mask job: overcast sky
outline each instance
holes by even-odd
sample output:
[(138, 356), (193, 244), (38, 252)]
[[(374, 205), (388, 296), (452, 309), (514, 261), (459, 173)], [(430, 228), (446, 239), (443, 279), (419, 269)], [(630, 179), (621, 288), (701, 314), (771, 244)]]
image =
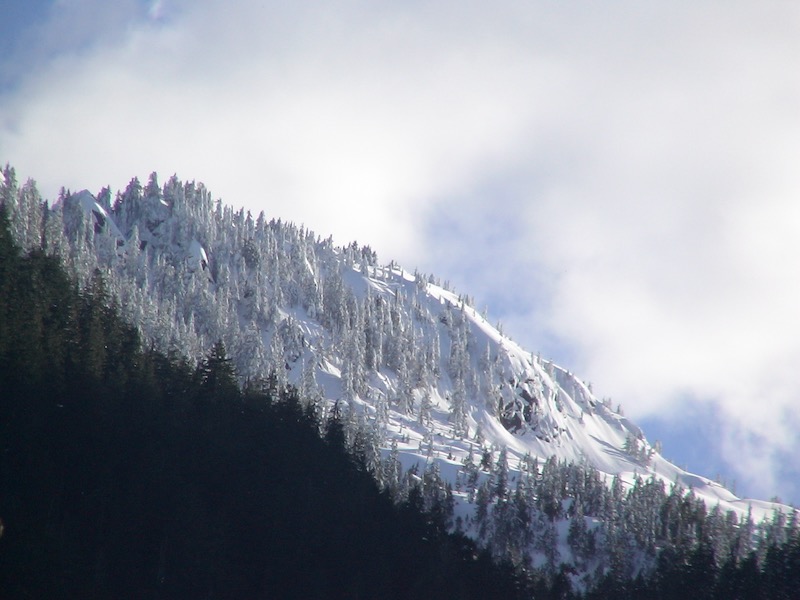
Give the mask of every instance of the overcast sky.
[(214, 195), (233, 205), (304, 224), (322, 236), (371, 245), (383, 260), (434, 273), (477, 299), (514, 339), (579, 374), (664, 443), (665, 455), (709, 477), (721, 473), (741, 493), (800, 502), (800, 157), (800, 4), (787, 1), (627, 1), (587, 2), (528, 0), (517, 2), (294, 2), (198, 0), (28, 0), (0, 10), (0, 162), (15, 165), (20, 178), (34, 177), (45, 197), (54, 198), (59, 188), (123, 188), (134, 175), (146, 180), (150, 172), (204, 181)]

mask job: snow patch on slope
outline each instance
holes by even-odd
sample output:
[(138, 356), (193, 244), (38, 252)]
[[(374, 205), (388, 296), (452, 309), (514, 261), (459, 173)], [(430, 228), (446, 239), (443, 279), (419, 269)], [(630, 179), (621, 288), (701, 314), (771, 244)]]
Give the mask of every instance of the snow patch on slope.
[[(645, 437), (640, 428), (596, 397), (590, 387), (568, 370), (525, 349), (500, 332), (460, 296), (428, 279), (391, 264), (380, 266), (356, 248), (337, 248), (289, 225), (254, 219), (212, 203), (204, 188), (187, 185), (160, 196), (133, 199), (123, 226), (130, 236), (135, 227), (147, 251), (148, 264), (133, 265), (129, 256), (118, 256), (107, 266), (111, 274), (139, 268), (134, 288), (120, 274), (122, 305), (139, 308), (135, 319), (152, 338), (165, 338), (164, 347), (178, 342), (186, 355), (197, 358), (217, 339), (224, 338), (243, 377), (266, 376), (271, 369), (299, 388), (307, 387), (305, 365), (312, 365), (318, 393), (331, 405), (354, 407), (360, 415), (379, 424), (385, 454), (396, 445), (399, 461), (407, 468), (435, 463), (444, 478), (454, 484), (465, 457), (506, 448), (511, 471), (518, 474), (526, 456), (592, 465), (609, 481), (615, 476), (631, 486), (638, 476), (660, 478), (668, 486), (676, 482), (707, 502), (744, 517), (750, 509), (755, 520), (768, 516), (779, 505), (740, 499), (716, 482), (682, 470), (662, 457)], [(406, 354), (429, 372), (413, 375), (402, 371), (406, 358), (384, 357), (378, 365), (359, 374), (352, 360), (364, 362), (362, 347), (371, 324), (364, 322), (369, 311), (384, 329), (369, 330), (381, 352)], [(124, 244), (126, 240), (107, 211), (86, 190), (67, 198), (94, 220), (96, 234), (106, 233)], [(472, 511), (465, 493), (456, 491), (458, 515)], [(148, 306), (148, 284), (162, 298)], [(186, 199), (191, 191), (197, 205)], [(164, 334), (165, 322), (174, 330)]]

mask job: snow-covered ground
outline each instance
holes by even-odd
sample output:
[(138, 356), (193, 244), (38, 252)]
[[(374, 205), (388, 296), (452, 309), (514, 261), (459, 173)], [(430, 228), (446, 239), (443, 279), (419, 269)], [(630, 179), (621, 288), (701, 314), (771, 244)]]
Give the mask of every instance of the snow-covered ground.
[(17, 237), (33, 236), (29, 223), (46, 222), (59, 224), (43, 230), (47, 248), (69, 248), (65, 261), (85, 281), (99, 268), (127, 318), (139, 325), (145, 336), (164, 350), (175, 349), (196, 360), (216, 341), (224, 340), (243, 380), (272, 373), (329, 409), (334, 406), (372, 426), (385, 458), (391, 450), (406, 470), (417, 464), (419, 474), (435, 463), (441, 477), (455, 488), (455, 516), (469, 523), (475, 507), (461, 487), (465, 459), (506, 450), (511, 481), (521, 477), (523, 463), (532, 456), (541, 464), (549, 458), (594, 467), (609, 484), (616, 475), (626, 485), (652, 477), (689, 489), (709, 506), (759, 521), (789, 507), (740, 497), (713, 480), (685, 471), (665, 459), (637, 425), (614, 409), (576, 375), (512, 341), (471, 306), (467, 298), (443, 287), (434, 277), (408, 272), (395, 264), (379, 265), (371, 249), (353, 244), (342, 249), (295, 225), (255, 218), (213, 201), (201, 184), (181, 184), (174, 176), (161, 190), (152, 180), (145, 191), (134, 181), (109, 210), (86, 190), (70, 196), (43, 215), (24, 214), (43, 209), (20, 204), (16, 209)]

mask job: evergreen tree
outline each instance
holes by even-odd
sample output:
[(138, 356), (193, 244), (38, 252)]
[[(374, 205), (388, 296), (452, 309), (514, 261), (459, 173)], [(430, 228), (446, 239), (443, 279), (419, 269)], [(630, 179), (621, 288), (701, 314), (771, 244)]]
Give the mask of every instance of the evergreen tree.
[(239, 394), (235, 370), (231, 361), (228, 357), (223, 341), (217, 341), (213, 346), (207, 356), (198, 367), (197, 372), (204, 396), (215, 401), (230, 401), (236, 399)]
[(500, 451), (494, 471), (494, 488), (493, 492), (494, 496), (498, 501), (503, 502), (507, 500), (509, 492), (508, 486), (509, 470), (507, 450), (504, 446)]

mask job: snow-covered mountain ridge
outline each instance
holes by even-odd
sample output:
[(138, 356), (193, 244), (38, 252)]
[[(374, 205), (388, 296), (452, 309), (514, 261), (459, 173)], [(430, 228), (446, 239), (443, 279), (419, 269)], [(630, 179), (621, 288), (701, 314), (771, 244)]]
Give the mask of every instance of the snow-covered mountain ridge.
[[(232, 209), (211, 197), (202, 184), (180, 182), (175, 176), (161, 187), (154, 174), (143, 188), (135, 178), (111, 205), (111, 191), (63, 193), (51, 209), (43, 204), (31, 182), (14, 195), (7, 193), (12, 184), (6, 172), (3, 203), (11, 209), (16, 238), (28, 249), (42, 244), (47, 252), (60, 255), (77, 276), (87, 283), (98, 271), (126, 318), (138, 325), (147, 339), (166, 351), (175, 350), (196, 361), (218, 340), (223, 341), (244, 383), (275, 375), (277, 385), (294, 384), (324, 417), (334, 411), (344, 415), (381, 453), (365, 452), (377, 473), (390, 458), (412, 474), (432, 470), (452, 487), (458, 526), (471, 535), (483, 538), (475, 507), (481, 503), (479, 489), (502, 459), (507, 461), (509, 478), (516, 482), (549, 460), (593, 467), (610, 488), (614, 479), (630, 487), (649, 477), (690, 490), (709, 507), (758, 521), (787, 508), (769, 502), (741, 499), (715, 481), (685, 471), (666, 460), (635, 424), (615, 411), (574, 374), (513, 342), (476, 311), (465, 297), (442, 287), (435, 277), (407, 271), (394, 263), (381, 266), (371, 248), (354, 243), (341, 248), (301, 227)], [(489, 456), (482, 471), (469, 467)], [(563, 530), (561, 558), (569, 555)], [(403, 477), (396, 473), (391, 478), (396, 485)]]

